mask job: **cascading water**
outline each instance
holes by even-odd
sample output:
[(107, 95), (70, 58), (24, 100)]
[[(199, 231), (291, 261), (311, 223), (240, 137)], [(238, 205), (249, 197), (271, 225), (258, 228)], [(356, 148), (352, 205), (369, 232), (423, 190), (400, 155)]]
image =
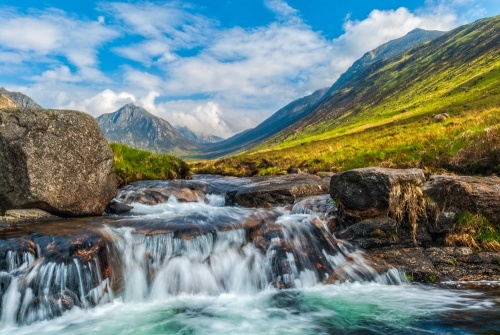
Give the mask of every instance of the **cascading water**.
[[(297, 206), (291, 211), (283, 209), (259, 210), (223, 206), (223, 196), (208, 196), (209, 202), (178, 203), (172, 196), (168, 202), (153, 206), (135, 204), (132, 214), (91, 223), (83, 235), (64, 236), (59, 239), (36, 235), (29, 238), (16, 236), (5, 239), (0, 254), (4, 259), (0, 264), (1, 306), (0, 333), (86, 333), (91, 329), (102, 332), (121, 333), (129, 319), (134, 321), (137, 333), (326, 333), (353, 326), (342, 324), (332, 324), (326, 319), (354, 312), (362, 323), (368, 320), (384, 320), (397, 323), (391, 328), (394, 333), (407, 331), (413, 317), (420, 317), (430, 310), (444, 311), (469, 306), (478, 310), (492, 304), (453, 292), (408, 285), (396, 269), (376, 271), (359, 250), (332, 235), (323, 221), (313, 213)], [(357, 294), (364, 294), (388, 304), (371, 302), (377, 313), (371, 318), (355, 303)], [(411, 296), (413, 309), (406, 305), (406, 300)], [(407, 319), (401, 315), (403, 309), (407, 312)]]

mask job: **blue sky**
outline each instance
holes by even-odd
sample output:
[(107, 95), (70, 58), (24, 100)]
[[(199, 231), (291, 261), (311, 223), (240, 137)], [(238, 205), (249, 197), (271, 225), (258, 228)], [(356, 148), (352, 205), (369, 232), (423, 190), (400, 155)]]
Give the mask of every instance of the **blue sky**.
[(330, 86), (352, 63), (366, 52), (385, 42), (402, 36), (415, 28), (447, 30), (480, 18), (500, 14), (500, 0), (409, 0), (405, 1), (261, 0), (224, 0), (119, 2), (97, 1), (3, 0), (0, 5), (0, 86), (25, 93), (47, 108), (68, 108), (82, 110), (96, 116), (114, 111), (126, 103), (133, 102), (174, 124), (187, 126), (196, 131), (215, 134), (226, 137), (255, 125), (289, 102), (322, 87)]

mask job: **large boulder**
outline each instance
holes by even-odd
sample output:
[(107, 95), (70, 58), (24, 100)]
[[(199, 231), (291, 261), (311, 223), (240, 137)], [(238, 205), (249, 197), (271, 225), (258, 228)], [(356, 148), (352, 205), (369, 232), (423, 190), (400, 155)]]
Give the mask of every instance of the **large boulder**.
[(494, 224), (500, 225), (500, 178), (496, 177), (477, 177), (465, 176), (443, 175), (432, 175), (425, 184), (423, 188), (424, 195), (435, 202), (440, 213), (438, 220), (443, 219), (443, 215), (447, 214), (451, 217), (455, 212), (462, 211), (468, 211), (472, 213), (480, 213), (486, 217)]
[(102, 213), (117, 191), (113, 154), (98, 125), (94, 118), (82, 112), (57, 110), (40, 110), (16, 108), (14, 109), (0, 109), (0, 208), (6, 209), (19, 208), (38, 208), (57, 215), (66, 216), (97, 215)]
[(423, 171), (419, 169), (395, 169), (372, 167), (349, 170), (332, 176), (330, 184), (330, 195), (336, 201), (341, 213), (343, 219), (350, 223), (354, 223), (366, 219), (378, 217), (386, 217), (390, 214), (396, 216), (395, 219), (409, 210), (416, 210), (420, 212), (421, 208), (410, 208), (413, 207), (422, 207), (421, 187), (425, 181), (425, 176)]

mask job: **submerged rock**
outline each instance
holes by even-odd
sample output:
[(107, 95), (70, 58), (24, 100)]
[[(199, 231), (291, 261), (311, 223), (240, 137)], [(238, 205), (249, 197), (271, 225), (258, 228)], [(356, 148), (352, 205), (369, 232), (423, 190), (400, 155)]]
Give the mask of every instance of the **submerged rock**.
[(0, 110), (0, 209), (38, 208), (57, 215), (67, 216), (101, 215), (110, 201), (116, 194), (117, 187), (112, 152), (95, 119), (84, 112), (56, 110), (34, 110), (17, 108)]
[(149, 205), (156, 205), (162, 203), (167, 202), (171, 196), (175, 197), (179, 202), (195, 202), (200, 199), (205, 200), (205, 196), (207, 188), (206, 184), (198, 181), (188, 180), (176, 180), (174, 181), (146, 181), (131, 183), (120, 188), (117, 198), (119, 201), (125, 204), (138, 203)]

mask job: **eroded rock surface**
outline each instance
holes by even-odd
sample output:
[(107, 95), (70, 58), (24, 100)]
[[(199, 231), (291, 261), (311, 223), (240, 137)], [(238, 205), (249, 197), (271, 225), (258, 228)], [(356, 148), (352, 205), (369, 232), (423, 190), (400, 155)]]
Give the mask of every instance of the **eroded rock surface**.
[(0, 109), (0, 209), (38, 208), (57, 215), (69, 216), (92, 215), (100, 215), (115, 195), (117, 188), (114, 167), (113, 154), (94, 118), (84, 112), (56, 110), (14, 109)]

